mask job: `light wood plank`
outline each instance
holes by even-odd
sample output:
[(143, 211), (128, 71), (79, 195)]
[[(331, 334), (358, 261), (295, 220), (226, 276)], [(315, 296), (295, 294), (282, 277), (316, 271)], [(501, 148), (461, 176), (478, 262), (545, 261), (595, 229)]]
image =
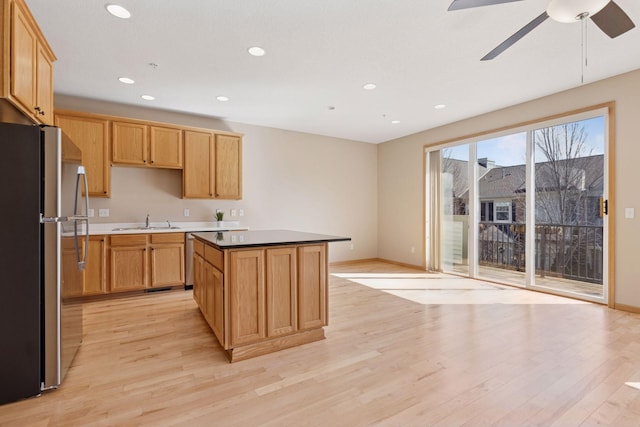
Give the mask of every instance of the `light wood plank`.
[[(536, 293), (514, 288), (501, 292), (521, 294), (523, 303), (489, 303), (472, 295), (489, 291), (485, 288), (470, 286), (448, 292), (459, 295), (458, 303), (429, 304), (429, 295), (444, 291), (424, 288), (421, 303), (355, 282), (364, 274), (389, 280), (389, 286), (399, 290), (404, 279), (431, 276), (423, 271), (377, 262), (344, 264), (330, 268), (330, 305), (326, 339), (231, 364), (196, 305), (190, 291), (175, 291), (85, 303), (84, 342), (61, 389), (28, 400), (0, 406), (0, 426), (119, 425), (161, 426), (166, 425), (313, 426), (554, 425), (563, 426), (588, 425), (637, 426), (640, 419), (640, 391), (623, 384), (640, 381), (640, 315), (561, 298), (549, 304), (548, 294), (536, 300)], [(442, 280), (442, 275), (432, 274), (433, 280)]]

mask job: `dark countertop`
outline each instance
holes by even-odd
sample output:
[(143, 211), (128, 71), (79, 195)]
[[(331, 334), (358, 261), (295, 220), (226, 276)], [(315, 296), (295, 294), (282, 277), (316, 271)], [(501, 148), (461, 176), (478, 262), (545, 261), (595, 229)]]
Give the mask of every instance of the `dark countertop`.
[(230, 249), (252, 247), (277, 246), (327, 242), (350, 241), (351, 237), (345, 237), (294, 231), (290, 230), (251, 230), (247, 231), (219, 232), (198, 232), (192, 234), (197, 238), (206, 242), (221, 250)]

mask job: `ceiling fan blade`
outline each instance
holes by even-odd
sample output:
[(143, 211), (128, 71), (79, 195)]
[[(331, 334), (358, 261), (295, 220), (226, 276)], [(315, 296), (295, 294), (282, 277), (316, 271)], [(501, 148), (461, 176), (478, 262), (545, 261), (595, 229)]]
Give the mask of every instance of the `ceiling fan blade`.
[(606, 34), (611, 38), (614, 38), (634, 28), (635, 25), (630, 18), (614, 1), (610, 1), (602, 10), (591, 17), (592, 21)]
[(513, 2), (522, 0), (454, 0), (451, 4), (448, 9), (449, 11), (463, 9), (479, 7), (483, 6), (499, 4)]
[(547, 19), (549, 16), (546, 11), (537, 17), (523, 27), (495, 48), (481, 59), (481, 61), (492, 60), (526, 35)]

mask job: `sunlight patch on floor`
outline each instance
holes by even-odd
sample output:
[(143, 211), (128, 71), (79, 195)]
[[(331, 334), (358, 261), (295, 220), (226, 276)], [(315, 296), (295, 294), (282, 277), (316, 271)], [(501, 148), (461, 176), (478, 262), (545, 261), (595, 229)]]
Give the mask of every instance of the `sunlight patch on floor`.
[(472, 279), (456, 277), (444, 274), (419, 273), (413, 274), (339, 273), (332, 273), (335, 276), (421, 304), (564, 304), (588, 304), (588, 302), (537, 292)]

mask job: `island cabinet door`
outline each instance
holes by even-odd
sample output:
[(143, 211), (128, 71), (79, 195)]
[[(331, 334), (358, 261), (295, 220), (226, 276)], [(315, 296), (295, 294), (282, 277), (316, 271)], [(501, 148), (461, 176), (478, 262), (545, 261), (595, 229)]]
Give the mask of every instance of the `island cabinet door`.
[(204, 260), (201, 256), (194, 252), (193, 261), (193, 297), (196, 302), (202, 311), (203, 309), (203, 304), (202, 297), (204, 285)]
[(224, 345), (224, 275), (216, 268), (212, 267), (211, 284), (208, 288), (209, 293), (208, 296), (208, 302), (211, 308), (210, 321), (209, 321), (211, 328), (221, 344)]
[(266, 249), (266, 286), (267, 336), (272, 337), (291, 333), (297, 331), (297, 282), (296, 247)]
[(241, 250), (237, 251), (230, 251), (229, 285), (230, 297), (230, 331), (231, 335), (230, 346), (233, 347), (258, 341), (265, 337), (265, 305), (264, 250)]
[(326, 264), (326, 244), (324, 245), (315, 245), (303, 246), (298, 248), (298, 308), (299, 330), (317, 328), (327, 325), (327, 287)]

